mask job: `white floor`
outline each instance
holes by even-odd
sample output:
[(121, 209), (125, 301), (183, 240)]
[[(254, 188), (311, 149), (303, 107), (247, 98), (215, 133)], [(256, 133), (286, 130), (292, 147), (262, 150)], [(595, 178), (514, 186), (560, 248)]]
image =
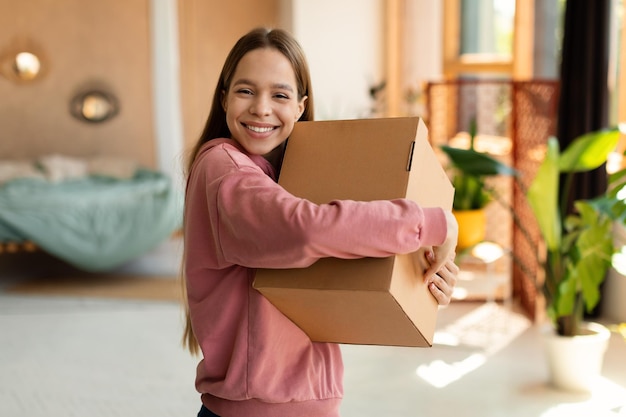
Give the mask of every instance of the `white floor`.
[[(195, 416), (199, 407), (199, 398), (193, 386), (196, 361), (179, 347), (182, 319), (180, 307), (174, 303), (107, 300), (53, 297), (49, 298), (17, 296), (1, 291), (0, 285), (0, 417), (49, 417), (62, 416), (117, 417), (152, 417)], [(435, 347), (426, 349), (359, 346), (343, 346), (345, 366), (345, 397), (342, 408), (343, 417), (487, 416), (626, 416), (626, 341), (613, 334), (605, 361), (602, 379), (592, 394), (584, 395), (557, 391), (549, 386), (539, 327), (528, 323), (524, 317), (496, 304), (457, 302), (440, 311)]]

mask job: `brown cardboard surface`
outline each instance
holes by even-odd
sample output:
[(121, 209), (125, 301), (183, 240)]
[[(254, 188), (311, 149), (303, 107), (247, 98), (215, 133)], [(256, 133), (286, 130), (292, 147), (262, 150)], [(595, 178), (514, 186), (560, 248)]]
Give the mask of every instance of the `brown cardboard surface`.
[[(436, 323), (437, 303), (423, 282), (422, 269), (416, 262), (416, 254), (349, 260), (332, 258), (322, 259), (308, 268), (298, 269), (257, 271), (254, 286), (280, 310), (306, 332), (313, 341), (358, 344), (413, 346), (431, 346)], [(407, 197), (424, 206), (438, 206), (451, 209), (454, 190), (428, 142), (426, 127), (419, 117), (357, 120), (305, 122), (298, 122), (288, 142), (279, 181), (282, 186), (293, 194), (320, 204), (336, 199), (348, 199), (366, 201)]]

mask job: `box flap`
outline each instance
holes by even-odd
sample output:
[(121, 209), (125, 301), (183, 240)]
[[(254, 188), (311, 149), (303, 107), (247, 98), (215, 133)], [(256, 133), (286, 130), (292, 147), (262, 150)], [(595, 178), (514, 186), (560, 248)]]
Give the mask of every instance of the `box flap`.
[(298, 122), (288, 142), (279, 180), (280, 184), (287, 190), (298, 196), (320, 204), (336, 199), (350, 199), (360, 201), (367, 201), (405, 197), (409, 178), (408, 163), (419, 119), (415, 118), (395, 118), (393, 119), (379, 119), (332, 121)]
[(441, 165), (428, 139), (428, 131), (423, 121), (420, 118), (415, 135), (415, 143), (410, 168), (410, 172), (406, 194), (406, 197), (416, 202), (424, 207), (441, 207), (451, 210), (454, 196), (454, 189), (444, 169)]

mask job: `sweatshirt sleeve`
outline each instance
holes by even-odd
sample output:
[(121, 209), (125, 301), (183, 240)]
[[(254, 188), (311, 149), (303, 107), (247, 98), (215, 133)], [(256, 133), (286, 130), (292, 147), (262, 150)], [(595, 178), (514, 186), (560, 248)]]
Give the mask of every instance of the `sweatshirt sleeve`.
[(215, 197), (214, 229), (217, 233), (218, 246), (225, 261), (247, 267), (280, 268), (305, 267), (324, 257), (350, 258), (369, 257), (383, 257), (416, 251), (422, 246), (440, 245), (444, 241), (447, 230), (443, 210), (439, 208), (423, 208), (414, 202), (406, 199), (386, 200), (367, 202), (339, 200), (319, 205), (292, 195), (259, 170), (252, 167), (244, 167), (223, 177), (219, 183)]

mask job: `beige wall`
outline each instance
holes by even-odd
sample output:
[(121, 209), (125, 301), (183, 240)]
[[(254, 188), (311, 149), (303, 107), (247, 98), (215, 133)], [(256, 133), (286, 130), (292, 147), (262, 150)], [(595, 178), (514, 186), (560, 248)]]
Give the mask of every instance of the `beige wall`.
[[(617, 123), (626, 123), (626, 48), (623, 46), (626, 45), (626, 13), (622, 14), (621, 31), (621, 37), (620, 41), (621, 49), (618, 59), (619, 59), (619, 71), (617, 77), (618, 96), (617, 98), (618, 102), (617, 109)], [(626, 134), (622, 134), (618, 148), (619, 153), (622, 154), (626, 151)], [(626, 167), (626, 157), (622, 161), (622, 167)]]
[(210, 104), (221, 68), (229, 51), (239, 37), (252, 28), (259, 26), (275, 27), (279, 25), (280, 15), (280, 0), (239, 0), (235, 2), (226, 2), (219, 0), (179, 0), (179, 10), (181, 57), (181, 92), (183, 112), (184, 146), (185, 150), (189, 150), (197, 140), (203, 128), (210, 108)]
[[(146, 166), (156, 167), (156, 145), (154, 129), (150, 21), (150, 0), (111, 0), (96, 2), (80, 0), (30, 0), (26, 1), (0, 0), (0, 60), (22, 42), (34, 46), (45, 59), (46, 71), (42, 78), (29, 84), (17, 84), (0, 75), (0, 159), (31, 158), (50, 153), (60, 153), (73, 156), (120, 155), (132, 157)], [(213, 90), (226, 55), (233, 44), (243, 33), (256, 26), (277, 26), (280, 19), (280, 0), (223, 2), (215, 0), (179, 0), (181, 98), (186, 150), (195, 142), (207, 117)], [(103, 86), (119, 98), (120, 112), (114, 119), (98, 124), (89, 124), (73, 118), (69, 112), (69, 104), (74, 94), (83, 88)]]
[(377, 109), (373, 112), (374, 103), (369, 92), (371, 87), (377, 85), (385, 79), (384, 71), (387, 63), (385, 57), (385, 14), (386, 0), (293, 0), (291, 6), (293, 31), (304, 50), (310, 67), (315, 103), (315, 118), (319, 120), (350, 119), (381, 115), (385, 109)]
[[(110, 154), (130, 156), (147, 166), (157, 167), (157, 149), (153, 103), (150, 6), (153, 0), (110, 0), (97, 2), (80, 0), (32, 0), (24, 1), (0, 0), (0, 55), (24, 40), (34, 44), (47, 60), (48, 70), (42, 79), (27, 85), (17, 85), (0, 75), (0, 159), (31, 157), (53, 152), (79, 156)], [(292, 30), (294, 15), (300, 28), (296, 32), (308, 54), (312, 70), (328, 66), (328, 57), (323, 48), (329, 48), (342, 59), (328, 75), (322, 71), (316, 74), (316, 101), (332, 109), (349, 98), (360, 97), (355, 105), (367, 109), (370, 104), (366, 95), (368, 83), (379, 82), (382, 76), (379, 58), (355, 59), (372, 48), (373, 41), (383, 36), (377, 29), (371, 30), (368, 21), (377, 20), (378, 0), (370, 0), (370, 19), (348, 29), (344, 23), (328, 28), (329, 9), (339, 13), (332, 1), (326, 1), (324, 10), (312, 9), (305, 0), (239, 0), (233, 3), (214, 0), (178, 0), (182, 118), (185, 153), (195, 143), (204, 125), (219, 72), (229, 50), (241, 35), (256, 26), (282, 27)], [(121, 113), (115, 118), (101, 124), (89, 124), (72, 118), (69, 112), (70, 99), (80, 89), (91, 85), (104, 85), (117, 96), (121, 104)], [(326, 24), (325, 30), (340, 40), (349, 35), (361, 39), (362, 31), (371, 36), (346, 47), (344, 42), (318, 48), (320, 21)], [(347, 87), (354, 78), (361, 83), (356, 93)], [(345, 52), (355, 45), (359, 47), (346, 59)], [(351, 16), (353, 8), (343, 6), (348, 10), (347, 16)], [(340, 117), (336, 111), (325, 112)], [(322, 118), (324, 112), (320, 111), (317, 118)], [(343, 21), (342, 15), (334, 20)], [(349, 73), (338, 75), (339, 70)]]
[[(48, 153), (59, 153), (77, 156), (107, 155), (126, 155), (149, 167), (155, 164), (155, 145), (153, 132), (149, 18), (149, 0), (111, 0), (95, 2), (80, 0), (30, 0), (26, 1), (0, 0), (0, 59), (17, 44), (24, 42), (34, 45), (45, 59), (46, 71), (43, 78), (29, 84), (16, 84), (0, 76), (0, 159), (34, 157)], [(119, 98), (121, 112), (112, 120), (99, 124), (90, 124), (74, 119), (69, 112), (70, 100), (80, 89), (102, 85)]]

